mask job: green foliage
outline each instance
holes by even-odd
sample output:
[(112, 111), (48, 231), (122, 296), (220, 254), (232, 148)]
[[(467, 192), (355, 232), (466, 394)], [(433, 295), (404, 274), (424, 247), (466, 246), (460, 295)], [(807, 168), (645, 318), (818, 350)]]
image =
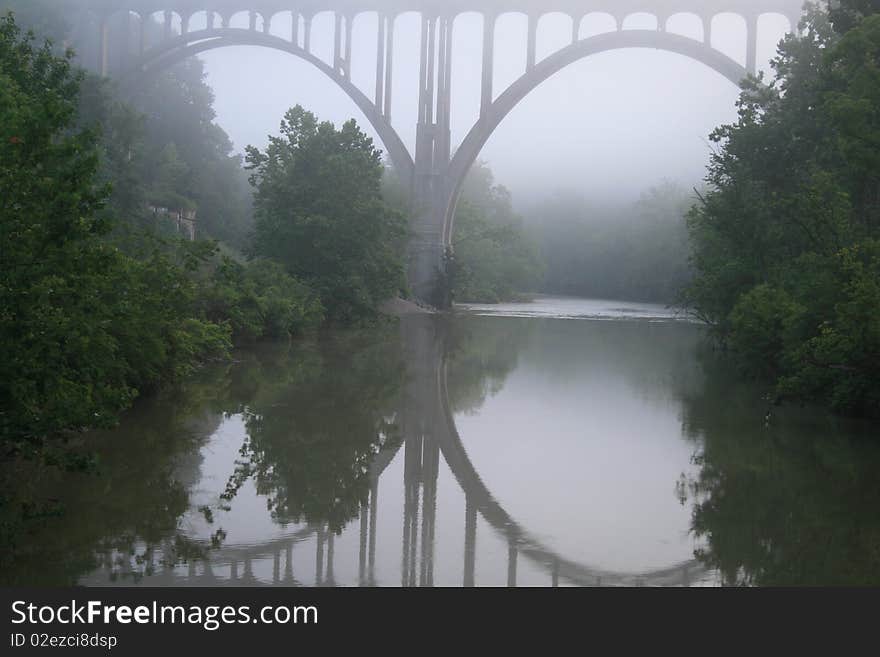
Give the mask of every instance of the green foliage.
[(279, 263), (263, 259), (258, 259), (246, 264), (241, 264), (224, 255), (210, 279), (205, 283), (202, 298), (207, 318), (217, 321), (227, 321), (231, 327), (234, 341), (240, 343), (266, 338), (285, 338), (302, 333), (317, 326), (323, 318), (323, 307), (309, 288), (289, 275)]
[(837, 31), (843, 33), (848, 31), (857, 25), (861, 19), (874, 13), (880, 12), (880, 2), (877, 0), (830, 0), (828, 3), (830, 10), (830, 15), (831, 21)]
[(329, 122), (319, 123), (314, 115), (297, 106), (287, 112), (281, 124), (281, 136), (272, 137), (265, 153), (254, 147), (247, 148), (247, 162), (255, 192), (255, 232), (253, 250), (255, 255), (273, 259), (283, 264), (289, 273), (304, 281), (319, 294), (331, 321), (345, 323), (373, 317), (380, 302), (398, 294), (405, 284), (402, 255), (406, 231), (403, 217), (389, 208), (382, 197), (381, 183), (383, 171), (379, 151), (352, 120), (338, 130)]
[(804, 310), (784, 291), (762, 283), (741, 296), (731, 313), (731, 333), (730, 344), (732, 349), (747, 367), (756, 374), (764, 376), (774, 376), (780, 371), (781, 365), (778, 359), (782, 357), (793, 325), (797, 323)]
[(524, 232), (522, 219), (514, 214), (509, 193), (505, 188), (494, 184), (492, 173), (485, 165), (476, 164), (467, 177), (456, 214), (453, 238), (453, 254), (448, 264), (454, 299), (461, 301), (495, 303), (515, 299), (519, 293), (535, 289), (540, 278), (542, 268), (534, 245)]
[(843, 412), (873, 414), (880, 412), (880, 375), (876, 363), (880, 352), (877, 247), (880, 230), (880, 84), (876, 63), (880, 57), (880, 15), (847, 14), (855, 21), (843, 30), (837, 13), (835, 25), (843, 36), (832, 30), (826, 13), (814, 8), (807, 14), (804, 37), (787, 36), (774, 63), (776, 76), (766, 87), (754, 79), (744, 84), (737, 123), (720, 127), (711, 137), (721, 146), (709, 165), (709, 193), (688, 215), (696, 277), (686, 296), (698, 313), (713, 325), (719, 338), (730, 346), (744, 370), (774, 382), (778, 396), (822, 401)]
[[(72, 70), (69, 57), (56, 58), (48, 45), (37, 49), (8, 16), (0, 19), (0, 190), (0, 226), (3, 248), (0, 274), (0, 431), (6, 444), (70, 425), (85, 423), (109, 415), (127, 402), (131, 392), (119, 382), (119, 373), (113, 365), (113, 340), (106, 327), (93, 321), (103, 288), (103, 276), (113, 263), (113, 252), (94, 248), (95, 238), (108, 230), (107, 224), (95, 218), (107, 193), (92, 184), (98, 164), (94, 135), (87, 132), (64, 134), (75, 116), (79, 75)], [(104, 377), (102, 367), (110, 364), (109, 376)]]
[(815, 408), (775, 408), (765, 415), (766, 403), (755, 388), (730, 370), (731, 360), (714, 358), (707, 351), (700, 385), (685, 395), (682, 422), (695, 447), (694, 461), (700, 473), (682, 486), (683, 498), (693, 503), (692, 528), (699, 547), (695, 555), (709, 568), (717, 570), (726, 586), (864, 586), (880, 584), (880, 517), (876, 512), (880, 499), (880, 481), (877, 477), (880, 454), (874, 422), (836, 416)]
[(204, 247), (189, 244), (176, 253), (156, 249), (137, 260), (122, 253), (106, 238), (112, 227), (112, 213), (105, 208), (110, 188), (100, 183), (101, 151), (95, 132), (76, 129), (81, 75), (71, 68), (70, 56), (55, 56), (49, 44), (37, 49), (31, 37), (24, 37), (9, 16), (0, 19), (0, 208), (3, 251), (0, 267), (0, 438), (4, 456), (40, 453), (47, 438), (72, 430), (112, 424), (139, 391), (189, 373), (201, 360), (225, 353), (229, 345), (228, 327), (204, 321), (194, 310), (196, 285), (190, 274), (206, 256)]

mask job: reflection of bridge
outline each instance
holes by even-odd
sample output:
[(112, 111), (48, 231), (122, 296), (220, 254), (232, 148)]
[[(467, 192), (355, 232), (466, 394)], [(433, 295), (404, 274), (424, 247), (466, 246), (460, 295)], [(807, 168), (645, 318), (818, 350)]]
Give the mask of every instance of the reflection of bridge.
[[(465, 494), (465, 523), (463, 585), (475, 585), (477, 515), (481, 515), (508, 547), (507, 585), (516, 587), (518, 561), (521, 555), (546, 573), (548, 584), (564, 583), (583, 586), (678, 586), (704, 580), (708, 572), (695, 559), (648, 572), (622, 573), (580, 564), (563, 557), (533, 537), (511, 517), (488, 490), (470, 460), (457, 431), (446, 391), (446, 367), (434, 317), (415, 317), (402, 322), (410, 372), (401, 419), (404, 441), (379, 452), (371, 465), (369, 499), (362, 504), (359, 523), (358, 580), (363, 587), (376, 585), (377, 514), (379, 485), (383, 474), (403, 448), (404, 472), (404, 516), (401, 555), (401, 585), (406, 586), (433, 586), (433, 579), (438, 476), (441, 454)], [(267, 584), (293, 586), (301, 584), (294, 576), (293, 547), (315, 539), (315, 585), (335, 586), (335, 537), (324, 525), (302, 527), (271, 541), (252, 546), (227, 545), (209, 552), (205, 560), (190, 561), (187, 574), (171, 566), (161, 567), (145, 581), (148, 585), (199, 586), (233, 585), (252, 586)], [(106, 585), (106, 570), (120, 574), (135, 570), (126, 556), (120, 569), (108, 561), (105, 570), (93, 574), (84, 584)], [(272, 579), (256, 577), (254, 564), (272, 559)], [(173, 546), (165, 545), (158, 553), (174, 554)], [(222, 569), (228, 576), (215, 574)]]
[[(103, 73), (117, 75), (136, 87), (148, 75), (201, 52), (234, 45), (261, 46), (287, 52), (317, 67), (352, 99), (379, 135), (397, 171), (410, 183), (416, 212), (409, 267), (410, 288), (422, 299), (440, 306), (448, 303), (443, 284), (446, 250), (451, 244), (455, 208), (466, 173), (503, 119), (528, 95), (551, 76), (579, 60), (601, 52), (629, 48), (649, 48), (673, 52), (700, 62), (737, 84), (756, 69), (759, 16), (770, 13), (784, 15), (793, 27), (798, 21), (803, 0), (287, 0), (61, 0), (85, 11), (79, 28), (97, 35), (96, 67)], [(450, 119), (454, 107), (452, 63), (456, 19), (470, 11), (482, 16), (481, 106), (478, 119), (456, 150), (451, 142)], [(391, 122), (396, 20), (409, 11), (421, 15), (420, 63), (419, 96), (415, 152), (411, 154)], [(523, 44), (526, 60), (524, 73), (499, 95), (494, 88), (496, 21), (504, 14), (524, 15)], [(355, 25), (369, 19), (370, 41), (376, 44), (375, 89), (361, 90), (351, 79)], [(745, 25), (746, 58), (740, 63), (712, 46), (713, 19), (724, 13), (738, 15)], [(537, 44), (542, 21), (551, 14), (561, 14), (571, 21), (571, 42), (539, 61)], [(312, 47), (313, 21), (322, 14), (332, 15), (332, 53), (325, 59)], [(702, 35), (700, 39), (677, 35), (667, 29), (672, 17), (689, 17)], [(612, 21), (609, 31), (593, 36), (581, 35), (585, 18), (601, 13)], [(627, 16), (647, 13), (656, 19), (655, 30), (625, 30)], [(276, 28), (283, 20), (287, 26), (282, 33)]]

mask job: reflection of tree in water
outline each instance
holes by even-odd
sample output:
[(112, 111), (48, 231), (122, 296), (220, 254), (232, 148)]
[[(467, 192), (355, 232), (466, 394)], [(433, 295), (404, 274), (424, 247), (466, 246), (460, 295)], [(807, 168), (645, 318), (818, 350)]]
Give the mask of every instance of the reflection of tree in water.
[(453, 411), (469, 413), (478, 410), (488, 398), (500, 392), (510, 374), (516, 369), (520, 353), (530, 339), (534, 322), (484, 317), (460, 317), (455, 321), (446, 323), (446, 341), (447, 383), (450, 407)]
[(248, 435), (242, 447), (236, 469), (228, 484), (224, 499), (231, 500), (244, 482), (253, 478), (259, 494), (266, 496), (273, 518), (280, 522), (328, 524), (331, 530), (338, 532), (359, 513), (370, 487), (369, 470), (374, 457), (387, 442), (400, 440), (393, 416), (405, 371), (397, 331), (386, 330), (335, 336), (313, 345), (298, 346), (279, 356), (252, 366), (263, 368), (258, 376), (245, 368), (238, 385), (247, 386), (255, 377), (263, 382), (252, 394), (243, 411)]
[(72, 446), (72, 453), (96, 458), (96, 468), (83, 472), (66, 472), (61, 468), (47, 468), (22, 462), (2, 485), (6, 493), (2, 508), (3, 548), (0, 552), (0, 580), (6, 585), (71, 585), (82, 575), (102, 565), (114, 566), (133, 575), (132, 565), (147, 573), (160, 563), (153, 563), (153, 550), (165, 543), (162, 559), (175, 561), (193, 556), (209, 547), (175, 536), (179, 519), (189, 507), (188, 486), (199, 478), (199, 447), (216, 429), (221, 417), (205, 410), (214, 388), (195, 379), (184, 387), (158, 398), (138, 403), (124, 418), (125, 431), (92, 432), (82, 444)]
[[(162, 568), (203, 558), (225, 538), (223, 528), (197, 541), (185, 535), (180, 520), (193, 509), (189, 490), (201, 479), (201, 446), (217, 429), (224, 415), (244, 414), (249, 435), (235, 479), (253, 476), (260, 492), (268, 496), (273, 515), (280, 520), (325, 523), (338, 530), (355, 515), (368, 489), (368, 467), (385, 439), (397, 440), (392, 420), (403, 371), (397, 330), (387, 328), (290, 345), (269, 345), (239, 354), (237, 364), (208, 367), (182, 386), (138, 403), (124, 418), (119, 430), (89, 434), (78, 451), (97, 456), (98, 471), (72, 473), (21, 465), (13, 479), (0, 482), (5, 499), (0, 507), (3, 547), (0, 551), (0, 581), (5, 585), (68, 585), (103, 566), (125, 577), (136, 579)], [(199, 509), (211, 524), (214, 509)]]
[(768, 407), (751, 388), (738, 382), (738, 376), (708, 358), (706, 385), (700, 394), (685, 398), (685, 430), (702, 445), (695, 458), (701, 470), (696, 480), (688, 483), (688, 494), (694, 500), (693, 529), (697, 535), (706, 539), (706, 547), (697, 556), (709, 566), (718, 569), (727, 585), (880, 585), (880, 481), (876, 474), (880, 465), (880, 448), (867, 425), (848, 422), (799, 408), (774, 409), (765, 420)]

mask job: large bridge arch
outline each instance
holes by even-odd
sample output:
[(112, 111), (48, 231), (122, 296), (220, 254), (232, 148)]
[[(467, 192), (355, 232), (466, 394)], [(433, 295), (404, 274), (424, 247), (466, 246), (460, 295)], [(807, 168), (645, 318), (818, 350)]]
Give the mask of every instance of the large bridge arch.
[(450, 163), (447, 181), (447, 206), (445, 212), (443, 233), (446, 246), (451, 246), (455, 212), (465, 177), (489, 140), (506, 117), (527, 97), (550, 78), (570, 66), (593, 55), (618, 50), (637, 48), (661, 50), (684, 56), (717, 72), (738, 87), (748, 75), (746, 67), (722, 52), (694, 39), (670, 32), (650, 30), (622, 30), (602, 33), (578, 41), (535, 64), (495, 99), (481, 118), (471, 129), (457, 149)]
[(314, 66), (339, 87), (354, 103), (367, 119), (379, 137), (395, 169), (406, 180), (411, 180), (414, 168), (413, 159), (401, 138), (381, 111), (349, 78), (314, 54), (289, 41), (267, 32), (238, 28), (223, 27), (189, 32), (167, 39), (138, 59), (132, 67), (118, 76), (121, 89), (126, 93), (130, 93), (159, 73), (195, 55), (217, 49), (234, 46), (253, 46), (271, 49), (292, 55)]
[[(410, 192), (411, 219), (407, 269), (410, 292), (417, 300), (445, 309), (451, 302), (447, 264), (456, 204), (465, 175), (500, 122), (520, 102), (550, 76), (581, 59), (597, 53), (626, 48), (656, 49), (677, 53), (714, 69), (736, 84), (756, 69), (759, 17), (768, 13), (785, 15), (792, 27), (802, 14), (802, 0), (541, 0), (381, 0), (301, 0), (291, 5), (280, 0), (212, 0), (206, 8), (205, 0), (56, 0), (91, 15), (86, 30), (98, 29), (97, 68), (103, 75), (110, 74), (109, 42), (110, 20), (119, 9), (141, 17), (139, 48), (134, 49), (140, 66), (132, 71), (140, 76), (194, 54), (229, 45), (256, 45), (286, 52), (312, 64), (330, 78), (358, 106), (371, 125)], [(483, 16), (482, 59), (474, 56), (474, 69), (481, 69), (479, 118), (453, 155), (450, 118), (454, 108), (452, 88), (458, 84), (452, 72), (454, 55), (459, 46), (453, 37), (458, 17), (473, 12)], [(526, 72), (497, 97), (494, 90), (496, 23), (500, 15), (524, 14), (528, 21), (525, 43)], [(371, 98), (352, 82), (352, 23), (362, 13), (376, 14), (375, 96)], [(418, 83), (413, 95), (417, 112), (414, 148), (390, 125), (392, 91), (396, 85), (395, 61), (406, 61), (418, 69)], [(712, 46), (712, 22), (718, 15), (735, 14), (744, 24), (745, 66)], [(564, 37), (561, 48), (538, 62), (538, 28), (542, 19), (558, 13), (571, 23), (571, 43)], [(420, 16), (418, 24), (407, 29), (422, 33), (415, 52), (407, 52), (408, 59), (394, 58), (396, 19), (411, 12)], [(328, 62), (317, 56), (311, 44), (313, 18), (332, 13), (332, 52)], [(692, 15), (702, 22), (702, 40), (674, 34), (667, 29), (670, 17)], [(584, 38), (583, 19), (594, 14), (608, 14), (614, 30)], [(288, 11), (292, 16), (290, 38), (276, 36), (272, 29), (273, 18)], [(152, 21), (163, 35), (160, 43), (144, 51), (145, 24)], [(639, 15), (652, 16), (653, 29), (622, 29), (625, 19)], [(246, 12), (247, 27), (232, 27), (230, 18)], [(204, 12), (205, 30), (190, 31), (192, 25), (201, 23)], [(124, 49), (122, 60), (130, 57), (131, 47)], [(149, 21), (158, 12), (165, 20)], [(138, 37), (129, 31), (136, 47)]]

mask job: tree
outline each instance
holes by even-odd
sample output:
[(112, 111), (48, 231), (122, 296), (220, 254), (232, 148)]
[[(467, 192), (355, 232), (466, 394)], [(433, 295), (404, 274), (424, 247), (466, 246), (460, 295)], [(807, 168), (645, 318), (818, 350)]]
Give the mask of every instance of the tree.
[[(814, 7), (807, 14), (804, 37), (789, 35), (782, 43), (774, 64), (775, 76), (766, 87), (753, 78), (743, 86), (737, 123), (718, 128), (711, 138), (720, 145), (708, 171), (709, 192), (689, 216), (695, 277), (687, 298), (731, 350), (744, 372), (771, 380), (778, 396), (821, 401), (845, 413), (875, 414), (880, 412), (880, 202), (880, 81), (875, 63), (880, 59), (880, 15), (863, 15), (872, 3), (861, 3), (842, 36), (832, 29), (827, 13)], [(841, 31), (840, 14), (831, 14)], [(858, 3), (842, 3), (847, 10)]]
[(124, 255), (106, 239), (112, 225), (112, 215), (102, 211), (111, 190), (98, 182), (100, 154), (96, 133), (76, 128), (81, 75), (71, 65), (72, 53), (56, 57), (49, 42), (39, 49), (8, 16), (0, 18), (0, 242), (3, 246), (0, 267), (0, 458), (42, 454), (48, 439), (72, 430), (112, 424), (140, 391), (187, 372), (203, 358), (224, 352), (228, 346), (228, 327), (203, 321), (193, 311), (194, 282), (188, 275), (204, 257), (204, 249), (196, 244), (172, 255), (155, 251), (140, 262)]
[(98, 166), (95, 136), (88, 132), (68, 132), (76, 114), (80, 76), (71, 68), (71, 55), (56, 57), (48, 44), (38, 49), (31, 38), (24, 37), (9, 15), (0, 19), (0, 225), (3, 248), (0, 281), (0, 430), (5, 441), (17, 441), (73, 424), (84, 424), (126, 404), (131, 394), (113, 360), (113, 349), (106, 331), (92, 320), (93, 309), (100, 304), (100, 278), (106, 274), (112, 254), (94, 247), (94, 238), (107, 232), (109, 226), (95, 216), (107, 197), (107, 190), (93, 185)]
[(856, 26), (861, 19), (871, 14), (880, 12), (880, 0), (832, 0), (828, 3), (831, 21), (836, 31), (842, 33), (846, 32)]
[(381, 302), (397, 294), (404, 287), (403, 248), (406, 231), (403, 216), (389, 209), (382, 197), (381, 183), (383, 171), (380, 153), (352, 119), (337, 130), (330, 122), (319, 123), (315, 115), (298, 106), (287, 112), (281, 124), (281, 136), (271, 137), (265, 153), (250, 145), (247, 150), (247, 167), (253, 171), (251, 182), (255, 189), (255, 229), (253, 254), (281, 261), (291, 274), (307, 283), (318, 292), (331, 320), (343, 324), (372, 316)]

